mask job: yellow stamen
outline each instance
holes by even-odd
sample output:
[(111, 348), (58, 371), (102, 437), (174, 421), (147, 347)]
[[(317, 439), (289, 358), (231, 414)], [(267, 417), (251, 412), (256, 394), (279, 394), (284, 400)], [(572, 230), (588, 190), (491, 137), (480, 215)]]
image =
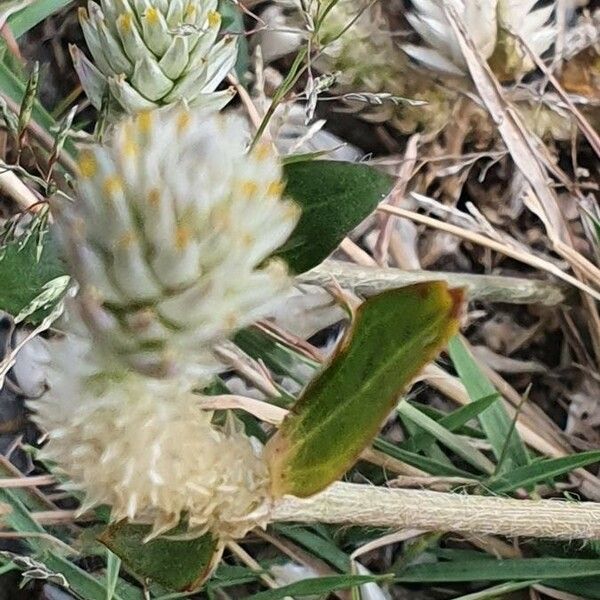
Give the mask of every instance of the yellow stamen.
[(248, 198), (255, 196), (258, 192), (258, 186), (256, 182), (251, 180), (245, 180), (241, 185), (241, 191), (242, 195)]
[(150, 25), (155, 25), (159, 24), (159, 14), (158, 10), (154, 7), (150, 7), (146, 10), (145, 17), (147, 21)]
[(117, 19), (117, 26), (123, 29), (124, 31), (129, 32), (132, 30), (132, 15), (129, 13), (121, 13)]
[(271, 181), (268, 186), (267, 193), (269, 196), (280, 197), (282, 193), (285, 186), (281, 180)]
[(188, 244), (191, 237), (191, 232), (189, 228), (184, 225), (181, 225), (176, 228), (175, 235), (175, 244), (177, 249), (181, 251), (185, 249)]
[(258, 144), (253, 153), (253, 154), (257, 161), (263, 162), (272, 155), (272, 151), (269, 142), (262, 142)]
[(141, 111), (136, 118), (136, 121), (138, 129), (141, 134), (146, 134), (150, 133), (152, 127), (152, 123), (153, 119), (150, 111)]
[(97, 170), (97, 162), (95, 157), (93, 153), (89, 150), (83, 150), (79, 156), (79, 168), (81, 175), (85, 178), (91, 178), (96, 174)]
[(139, 148), (136, 142), (128, 138), (124, 143), (123, 147), (123, 151), (124, 155), (130, 158), (136, 157), (139, 151)]
[(106, 195), (113, 195), (122, 191), (123, 187), (123, 183), (120, 177), (116, 175), (111, 175), (106, 178), (103, 183), (103, 189)]
[(132, 230), (128, 230), (130, 231), (125, 232), (117, 242), (117, 246), (122, 249), (128, 249), (132, 247), (136, 241), (136, 233)]
[(159, 206), (160, 202), (160, 198), (161, 198), (159, 189), (158, 188), (154, 188), (149, 191), (148, 198), (148, 202), (151, 206), (155, 208)]
[(183, 133), (188, 127), (191, 122), (191, 114), (187, 111), (184, 110), (178, 113), (177, 120), (177, 127), (178, 133)]
[(208, 12), (208, 23), (211, 28), (214, 28), (219, 26), (221, 22), (221, 16), (219, 12), (212, 10)]

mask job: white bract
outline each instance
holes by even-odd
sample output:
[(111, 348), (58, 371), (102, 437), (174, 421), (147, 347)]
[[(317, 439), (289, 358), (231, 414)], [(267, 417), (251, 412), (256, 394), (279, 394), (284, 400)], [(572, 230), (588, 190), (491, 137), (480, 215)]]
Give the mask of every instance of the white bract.
[(144, 112), (119, 124), (107, 146), (94, 145), (80, 151), (79, 202), (62, 206), (58, 219), (71, 269), (81, 288), (75, 305), (97, 344), (134, 370), (153, 376), (162, 377), (186, 372), (195, 376), (207, 373), (206, 354), (212, 345), (266, 314), (292, 285), (285, 264), (279, 260), (266, 260), (290, 235), (300, 214), (295, 204), (281, 199), (283, 188), (281, 167), (270, 144), (260, 143), (248, 153), (246, 124), (238, 117), (191, 111), (179, 106), (176, 110)]
[(537, 55), (541, 55), (549, 48), (556, 38), (556, 29), (551, 17), (555, 7), (553, 3), (537, 9), (538, 0), (412, 0), (413, 10), (405, 15), (410, 23), (430, 48), (404, 44), (404, 49), (409, 55), (429, 68), (453, 75), (463, 75), (467, 70), (467, 66), (452, 28), (446, 18), (443, 6), (445, 2), (455, 8), (464, 21), (467, 31), (475, 45), (485, 59), (489, 59), (498, 49), (499, 45), (511, 46), (504, 48), (505, 62), (509, 62), (515, 76), (521, 75), (531, 70), (534, 66), (530, 59), (523, 53), (514, 41), (509, 43), (516, 36), (522, 38)]
[(232, 36), (219, 36), (221, 17), (217, 10), (218, 0), (100, 0), (100, 5), (90, 0), (87, 9), (80, 8), (80, 21), (88, 48), (93, 58), (93, 63), (75, 46), (71, 46), (73, 61), (85, 92), (94, 106), (100, 108), (107, 92), (125, 112), (131, 112), (172, 104), (182, 100), (191, 106), (219, 108), (225, 105), (233, 95), (232, 90), (215, 91), (234, 65), (237, 57), (237, 43)]
[(130, 373), (108, 375), (97, 369), (89, 341), (70, 334), (63, 341), (53, 343), (52, 363), (48, 373), (49, 390), (41, 399), (31, 402), (35, 421), (48, 435), (48, 441), (42, 451), (42, 458), (56, 464), (56, 468), (70, 479), (64, 488), (84, 492), (81, 513), (95, 506), (105, 504), (111, 506), (111, 521), (117, 522), (123, 519), (152, 525), (152, 537), (174, 528), (185, 514), (191, 536), (213, 531), (222, 539), (241, 537), (249, 530), (265, 521), (269, 469), (261, 456), (261, 447), (233, 425), (224, 430), (215, 428), (211, 422), (212, 414), (201, 409), (201, 399), (176, 380), (157, 380)]

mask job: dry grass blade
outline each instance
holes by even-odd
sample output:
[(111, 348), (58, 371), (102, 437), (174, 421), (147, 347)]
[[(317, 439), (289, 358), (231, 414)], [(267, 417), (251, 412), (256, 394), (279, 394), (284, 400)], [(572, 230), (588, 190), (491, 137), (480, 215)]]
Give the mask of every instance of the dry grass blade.
[(576, 288), (589, 294), (597, 300), (600, 300), (600, 293), (576, 278), (564, 272), (555, 265), (538, 257), (513, 248), (504, 243), (454, 225), (411, 211), (391, 206), (383, 203), (377, 209), (400, 217), (407, 218), (419, 223), (447, 232), (505, 255), (530, 266), (547, 272), (568, 283)]

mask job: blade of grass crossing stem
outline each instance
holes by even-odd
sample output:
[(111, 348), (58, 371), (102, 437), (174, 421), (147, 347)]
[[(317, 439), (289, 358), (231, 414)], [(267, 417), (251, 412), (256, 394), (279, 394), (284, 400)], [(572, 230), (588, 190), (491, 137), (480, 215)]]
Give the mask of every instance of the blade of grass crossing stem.
[[(530, 463), (527, 451), (500, 398), (499, 398), (484, 411), (479, 414), (479, 421), (492, 447), (493, 452), (497, 460), (504, 458), (504, 463), (499, 472), (504, 472)], [(472, 402), (499, 393), (481, 371), (460, 336), (456, 336), (449, 343), (448, 350), (456, 370)]]
[(452, 433), (438, 423), (424, 414), (415, 407), (405, 402), (401, 402), (396, 410), (405, 417), (411, 420), (421, 428), (432, 435), (443, 445), (454, 452), (458, 456), (483, 473), (491, 474), (495, 471), (495, 466), (485, 455), (475, 448), (462, 438)]
[(600, 462), (600, 451), (590, 451), (568, 456), (552, 459), (544, 459), (503, 474), (497, 480), (491, 479), (486, 485), (493, 493), (507, 493), (523, 487), (527, 487), (542, 481), (549, 480), (559, 476), (564, 475), (575, 469), (585, 467)]

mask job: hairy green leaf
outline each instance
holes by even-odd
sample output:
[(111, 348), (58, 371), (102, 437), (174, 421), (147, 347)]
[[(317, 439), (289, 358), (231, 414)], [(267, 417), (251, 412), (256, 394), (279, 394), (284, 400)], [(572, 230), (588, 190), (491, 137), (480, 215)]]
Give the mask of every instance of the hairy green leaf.
[(276, 254), (285, 259), (292, 270), (297, 273), (305, 272), (320, 263), (337, 247), (344, 237), (366, 218), (393, 188), (393, 178), (366, 165), (362, 164), (323, 160), (307, 160), (285, 164), (284, 175), (287, 181), (285, 193), (301, 207), (302, 211), (299, 223), (286, 244)]
[(433, 282), (385, 292), (368, 300), (359, 308), (354, 322), (329, 366), (311, 382), (267, 447), (272, 479), (272, 492), (275, 497), (288, 493), (303, 497), (316, 493), (324, 488), (350, 468), (366, 445), (372, 441), (385, 418), (394, 407), (401, 392), (427, 363), (435, 358), (458, 328), (458, 314), (463, 295), (461, 291), (448, 289), (446, 283)]
[(117, 556), (138, 576), (152, 580), (169, 589), (177, 591), (187, 591), (196, 589), (201, 586), (213, 570), (221, 555), (221, 544), (209, 534), (192, 539), (171, 539), (163, 537), (144, 542), (151, 530), (150, 526), (129, 524), (122, 522), (110, 526), (97, 538)]

